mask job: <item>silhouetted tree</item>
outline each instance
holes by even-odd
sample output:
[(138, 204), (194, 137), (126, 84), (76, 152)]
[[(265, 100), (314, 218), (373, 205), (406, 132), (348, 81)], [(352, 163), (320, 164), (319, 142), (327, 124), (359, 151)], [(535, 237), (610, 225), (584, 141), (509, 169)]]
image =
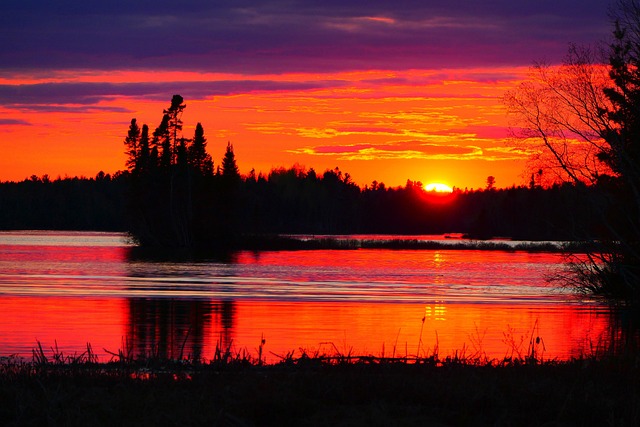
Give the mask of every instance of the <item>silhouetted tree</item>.
[(239, 202), (241, 179), (235, 157), (232, 144), (228, 142), (222, 162), (222, 169), (218, 177), (218, 189), (217, 193), (219, 202), (216, 221), (218, 227), (216, 233), (221, 242), (229, 246), (235, 246), (236, 237), (241, 233), (241, 222), (239, 216), (240, 207)]
[(495, 185), (495, 177), (493, 176), (488, 176), (486, 182), (486, 189), (489, 190), (493, 190)]
[(236, 180), (240, 178), (239, 170), (235, 159), (235, 155), (233, 150), (233, 146), (229, 141), (222, 161), (222, 169), (221, 173), (224, 178), (228, 180)]
[(191, 144), (189, 148), (189, 159), (191, 167), (200, 174), (204, 176), (209, 176), (213, 175), (213, 162), (210, 155), (206, 151), (207, 141), (204, 135), (204, 130), (202, 125), (198, 122), (196, 126), (194, 136)]
[(185, 138), (179, 138), (178, 140), (175, 157), (176, 157), (175, 164), (181, 169), (185, 169), (187, 165), (189, 165), (188, 149), (187, 144), (191, 141)]
[(518, 135), (527, 141), (540, 141), (546, 160), (540, 168), (555, 171), (557, 177), (582, 189), (587, 184), (600, 192), (591, 191), (592, 203), (587, 209), (597, 215), (603, 226), (594, 242), (595, 251), (588, 253), (588, 261), (574, 257), (572, 264), (574, 275), (568, 279), (581, 289), (627, 300), (640, 301), (640, 3), (636, 0), (621, 0), (618, 4), (612, 42), (609, 47), (609, 68), (603, 67), (600, 59), (591, 49), (572, 47), (564, 64), (556, 69), (539, 66), (534, 80), (524, 83), (518, 90), (507, 95), (507, 105), (516, 116), (522, 132)]
[(173, 95), (169, 109), (164, 110), (164, 114), (168, 117), (167, 124), (167, 128), (170, 140), (171, 140), (171, 147), (173, 155), (172, 160), (175, 161), (175, 155), (177, 157), (179, 140), (178, 134), (182, 129), (183, 123), (181, 117), (186, 106), (183, 102), (184, 100), (182, 96), (178, 95)]
[(126, 153), (128, 157), (126, 161), (126, 165), (129, 171), (133, 171), (136, 169), (139, 162), (140, 154), (139, 152), (140, 148), (141, 131), (139, 127), (135, 118), (134, 117), (131, 121), (129, 129), (126, 137), (124, 141), (126, 148)]
[(610, 169), (599, 157), (606, 145), (602, 138), (602, 133), (611, 126), (604, 112), (609, 109), (610, 103), (605, 95), (604, 90), (609, 81), (606, 70), (601, 65), (602, 61), (597, 52), (590, 48), (572, 46), (562, 66), (556, 68), (541, 63), (533, 67), (530, 78), (519, 86), (519, 88), (506, 94), (505, 102), (513, 120), (514, 142), (533, 154), (530, 158), (532, 172), (545, 169), (549, 184), (556, 182), (565, 182), (595, 184), (603, 174), (610, 174)]
[(170, 167), (172, 163), (173, 157), (171, 139), (169, 128), (169, 116), (165, 113), (160, 124), (153, 133), (153, 144), (159, 153), (159, 167), (166, 172)]
[(129, 198), (130, 202), (131, 232), (143, 246), (199, 248), (229, 245), (232, 235), (238, 231), (236, 215), (238, 186), (241, 180), (232, 147), (229, 143), (223, 162), (223, 172), (220, 177), (213, 177), (213, 162), (206, 150), (207, 143), (202, 124), (197, 123), (193, 140), (183, 137), (180, 133), (182, 126), (182, 115), (186, 107), (181, 95), (174, 95), (168, 108), (164, 110), (162, 120), (149, 142), (148, 128), (145, 124), (141, 133), (134, 118), (125, 142), (131, 147), (127, 164), (133, 166)]
[(150, 167), (151, 157), (150, 149), (149, 132), (149, 128), (145, 123), (142, 127), (138, 151), (137, 155), (136, 170), (140, 172), (141, 171), (146, 171)]

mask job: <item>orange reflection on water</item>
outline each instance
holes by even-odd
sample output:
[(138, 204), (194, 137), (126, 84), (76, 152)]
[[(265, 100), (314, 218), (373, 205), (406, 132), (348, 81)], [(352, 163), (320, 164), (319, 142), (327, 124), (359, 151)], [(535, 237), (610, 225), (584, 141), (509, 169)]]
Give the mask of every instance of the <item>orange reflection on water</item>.
[(502, 358), (506, 356), (523, 356), (527, 355), (530, 338), (541, 337), (538, 355), (548, 359), (565, 359), (589, 353), (591, 346), (605, 343), (610, 335), (608, 311), (599, 308), (567, 304), (526, 305), (522, 304), (450, 304), (437, 302), (428, 304), (396, 304), (353, 302), (318, 302), (224, 301), (197, 300), (42, 297), (2, 297), (0, 301), (0, 345), (2, 356), (16, 353), (29, 357), (38, 340), (46, 350), (56, 343), (65, 354), (81, 354), (89, 342), (104, 361), (110, 357), (104, 349), (115, 352), (120, 349), (128, 351), (133, 355), (148, 354), (177, 358), (181, 355), (209, 359), (213, 357), (217, 345), (229, 346), (236, 351), (246, 350), (255, 357), (262, 337), (266, 339), (264, 351), (269, 361), (274, 362), (292, 351), (299, 356), (303, 350), (310, 354), (339, 352), (343, 354), (386, 356), (429, 356), (437, 352), (440, 357), (457, 354), (472, 357)]
[(82, 353), (90, 341), (95, 351), (108, 360), (108, 351), (171, 357), (213, 358), (217, 344), (255, 353), (264, 335), (266, 342), (264, 350), (272, 362), (280, 355), (299, 351), (394, 356), (428, 356), (437, 352), (442, 358), (455, 353), (493, 358), (527, 355), (530, 340), (540, 338), (540, 356), (563, 359), (578, 355), (613, 336), (609, 311), (603, 306), (578, 304), (577, 297), (555, 288), (544, 280), (545, 274), (556, 272), (562, 266), (559, 254), (468, 250), (332, 250), (240, 253), (231, 260), (190, 262), (148, 261), (128, 257), (121, 235), (112, 234), (41, 232), (0, 233), (0, 313), (0, 355), (18, 353), (29, 357), (38, 339), (46, 349), (56, 342), (65, 353)]
[(526, 356), (531, 337), (542, 339), (537, 353), (547, 359), (566, 359), (588, 353), (591, 346), (607, 340), (609, 316), (605, 310), (575, 305), (446, 304), (442, 303), (427, 304), (333, 303), (293, 303), (283, 302), (266, 304), (259, 302), (244, 301), (237, 304), (237, 318), (233, 333), (238, 346), (256, 348), (263, 334), (266, 339), (265, 351), (282, 355), (294, 350), (332, 352), (336, 349), (344, 354), (399, 356), (429, 356), (437, 352), (442, 357), (455, 354), (475, 357), (502, 358), (506, 356)]
[(0, 351), (1, 355), (18, 354), (27, 357), (31, 356), (31, 350), (40, 342), (46, 352), (57, 343), (58, 349), (66, 355), (80, 354), (86, 350), (87, 343), (92, 344), (94, 352), (105, 355), (104, 348), (116, 352), (121, 346), (123, 335), (124, 314), (126, 313), (126, 301), (119, 299), (102, 299), (59, 297), (24, 297), (2, 296), (0, 300)]

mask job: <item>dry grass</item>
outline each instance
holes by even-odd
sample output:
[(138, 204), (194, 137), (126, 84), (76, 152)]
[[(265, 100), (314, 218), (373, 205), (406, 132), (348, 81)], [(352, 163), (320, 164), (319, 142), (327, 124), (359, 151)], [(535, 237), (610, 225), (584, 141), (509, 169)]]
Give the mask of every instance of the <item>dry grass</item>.
[(488, 360), (476, 351), (465, 357), (463, 351), (441, 358), (436, 351), (424, 356), (392, 356), (357, 356), (330, 346), (327, 353), (299, 351), (280, 355), (277, 363), (265, 364), (264, 337), (255, 352), (218, 346), (211, 360), (162, 360), (152, 355), (133, 357), (125, 349), (114, 353), (111, 362), (97, 363), (90, 346), (80, 355), (63, 355), (55, 346), (47, 352), (39, 343), (30, 362), (11, 356), (0, 360), (0, 417), (5, 425), (197, 425), (259, 426), (308, 425), (385, 425), (640, 425), (640, 361), (638, 357), (611, 358), (594, 355), (566, 362), (543, 360), (539, 355), (540, 343), (523, 344), (522, 357), (515, 352), (501, 360)]

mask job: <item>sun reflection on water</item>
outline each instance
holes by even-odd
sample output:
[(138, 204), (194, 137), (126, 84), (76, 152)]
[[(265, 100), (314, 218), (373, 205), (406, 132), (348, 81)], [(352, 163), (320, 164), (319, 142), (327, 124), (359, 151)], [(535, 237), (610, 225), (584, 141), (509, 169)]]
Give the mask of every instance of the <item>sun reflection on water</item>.
[(435, 302), (433, 306), (427, 305), (425, 311), (425, 317), (427, 320), (442, 321), (446, 321), (446, 315), (447, 309), (446, 305), (441, 303)]

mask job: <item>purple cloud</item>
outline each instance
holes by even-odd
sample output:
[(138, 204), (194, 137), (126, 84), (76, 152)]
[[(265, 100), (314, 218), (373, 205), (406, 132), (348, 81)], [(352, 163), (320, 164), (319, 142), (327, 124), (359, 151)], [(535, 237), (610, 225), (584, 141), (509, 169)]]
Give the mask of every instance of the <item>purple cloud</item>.
[(58, 112), (61, 108), (73, 109), (77, 107), (57, 107), (70, 104), (90, 106), (94, 109), (104, 107), (96, 107), (97, 102), (115, 97), (127, 96), (132, 97), (145, 97), (149, 99), (170, 100), (172, 95), (178, 93), (189, 99), (201, 99), (212, 96), (265, 91), (290, 90), (305, 90), (330, 87), (336, 87), (345, 86), (343, 81), (328, 81), (290, 82), (247, 80), (241, 81), (222, 81), (135, 83), (52, 83), (17, 85), (0, 85), (0, 103), (7, 107), (33, 109), (52, 108)]
[(497, 65), (529, 64), (536, 59), (560, 60), (569, 42), (592, 43), (607, 37), (610, 30), (606, 3), (601, 0), (584, 0), (577, 8), (574, 0), (544, 0), (475, 2), (459, 0), (402, 0), (391, 2), (384, 0), (357, 1), (327, 0), (278, 2), (185, 0), (179, 6), (168, 0), (85, 2), (71, 0), (24, 0), (17, 2), (6, 1), (0, 7), (0, 71), (62, 69), (175, 69), (242, 73), (246, 74), (321, 70), (439, 68)]
[(24, 120), (18, 119), (0, 119), (0, 126), (7, 126), (18, 125), (29, 126), (32, 124)]

